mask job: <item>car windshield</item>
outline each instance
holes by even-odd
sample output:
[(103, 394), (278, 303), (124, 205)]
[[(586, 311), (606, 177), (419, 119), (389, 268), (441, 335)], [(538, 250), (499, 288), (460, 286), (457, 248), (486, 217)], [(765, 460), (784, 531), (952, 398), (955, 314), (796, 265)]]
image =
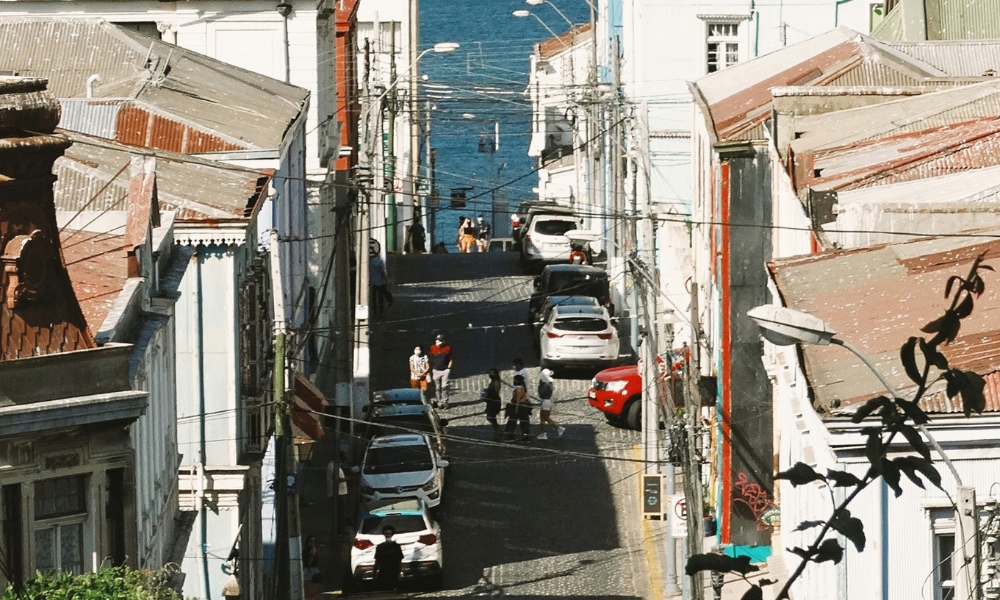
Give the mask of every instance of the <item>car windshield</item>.
[(554, 327), (560, 330), (587, 332), (604, 331), (609, 327), (605, 319), (588, 317), (568, 317), (566, 318), (560, 318), (555, 321)]
[(364, 473), (369, 474), (398, 473), (405, 472), (428, 471), (432, 469), (433, 465), (429, 449), (424, 445), (410, 445), (406, 446), (398, 446), (378, 447), (370, 449), (365, 460)]
[(569, 231), (577, 228), (577, 224), (573, 221), (563, 220), (539, 220), (535, 226), (535, 232), (540, 235), (559, 236), (563, 235)]
[(577, 295), (599, 297), (607, 292), (606, 282), (598, 279), (586, 279), (578, 273), (553, 271), (550, 275), (548, 289), (549, 293), (563, 293)]
[(393, 527), (395, 534), (401, 534), (417, 532), (426, 530), (427, 526), (422, 516), (416, 515), (388, 515), (384, 516), (376, 515), (369, 515), (364, 518), (359, 532), (366, 535), (381, 534), (384, 527), (389, 526)]

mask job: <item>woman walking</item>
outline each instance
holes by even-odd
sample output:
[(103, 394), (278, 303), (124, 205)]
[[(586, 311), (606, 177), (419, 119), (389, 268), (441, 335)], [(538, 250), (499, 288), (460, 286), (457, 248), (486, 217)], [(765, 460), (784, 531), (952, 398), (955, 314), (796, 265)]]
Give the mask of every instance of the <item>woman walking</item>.
[(458, 246), (460, 253), (470, 253), (472, 248), (475, 243), (476, 235), (476, 229), (472, 222), (471, 218), (464, 218), (459, 229)]
[(501, 410), (502, 401), (501, 398), (501, 382), (499, 373), (497, 369), (491, 368), (488, 373), (490, 380), (486, 388), (483, 389), (482, 396), (486, 405), (485, 410), (487, 420), (492, 427), (494, 439), (499, 441), (502, 431), (498, 423), (497, 417)]
[(510, 400), (506, 408), (506, 422), (505, 431), (507, 442), (516, 440), (515, 431), (519, 423), (523, 441), (530, 441), (530, 417), (531, 407), (528, 400), (524, 377), (516, 375), (513, 380), (514, 386)]
[(538, 387), (538, 395), (541, 400), (540, 413), (540, 433), (537, 437), (538, 440), (547, 440), (546, 425), (549, 424), (556, 428), (556, 434), (560, 438), (566, 429), (551, 418), (551, 413), (553, 408), (554, 402), (552, 398), (553, 394), (553, 372), (548, 369), (543, 369), (540, 374), (540, 379)]

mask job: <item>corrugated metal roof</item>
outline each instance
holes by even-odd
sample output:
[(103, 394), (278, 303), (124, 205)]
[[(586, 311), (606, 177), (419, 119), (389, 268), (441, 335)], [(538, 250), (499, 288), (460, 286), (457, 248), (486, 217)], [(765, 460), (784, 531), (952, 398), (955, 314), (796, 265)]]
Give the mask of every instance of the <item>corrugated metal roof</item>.
[[(845, 206), (851, 204), (874, 204), (906, 206), (908, 211), (919, 212), (922, 206), (926, 206), (928, 210), (938, 211), (949, 204), (966, 203), (995, 204), (994, 210), (1000, 211), (1000, 166), (993, 166), (986, 168), (978, 168), (941, 176), (918, 178), (908, 181), (843, 191), (838, 194), (838, 205)], [(952, 210), (961, 210), (956, 206)]]
[(109, 139), (115, 139), (116, 123), (123, 100), (64, 99), (60, 101), (61, 107), (61, 118), (59, 124), (61, 128)]
[[(1000, 40), (991, 39), (987, 40), (927, 41), (915, 42), (883, 42), (888, 46), (927, 63), (955, 76), (985, 76), (991, 71), (995, 74), (1000, 74)], [(999, 20), (1000, 16), (994, 16), (993, 20)]]
[(944, 89), (930, 93), (902, 98), (882, 103), (822, 114), (797, 117), (793, 125), (797, 137), (791, 143), (792, 151), (799, 155), (820, 149), (846, 146), (865, 140), (934, 128), (972, 120), (1000, 116), (1000, 81), (991, 80), (970, 85)]
[[(158, 151), (156, 155), (157, 192), (162, 210), (176, 210), (178, 220), (197, 221), (208, 219), (224, 219), (245, 218), (251, 214), (267, 187), (268, 174), (254, 172), (190, 156)], [(134, 152), (127, 147), (105, 140), (77, 133), (66, 132), (74, 143), (56, 163), (55, 171), (58, 177), (55, 187), (56, 205), (59, 210), (78, 211), (129, 162)], [(116, 178), (96, 200), (86, 208), (90, 210), (124, 210), (124, 199), (128, 189), (128, 169)]]
[[(906, 376), (899, 358), (899, 350), (910, 336), (918, 335), (921, 327), (941, 314), (948, 307), (942, 295), (947, 279), (953, 275), (966, 275), (971, 262), (977, 254), (986, 253), (988, 265), (1000, 257), (1000, 239), (947, 237), (927, 239), (861, 250), (834, 252), (776, 261), (770, 268), (785, 305), (824, 319), (841, 338), (862, 349), (903, 395), (913, 392), (914, 385)], [(802, 346), (806, 373), (817, 402), (828, 412), (836, 405), (849, 406), (884, 392), (880, 382), (855, 356), (838, 346)], [(1000, 371), (1000, 311), (990, 310), (1000, 302), (1000, 274), (982, 271), (987, 291), (976, 300), (976, 309), (963, 323), (958, 340), (943, 349), (951, 366), (987, 375)], [(999, 404), (994, 396), (991, 401), (994, 408)]]
[(795, 181), (799, 189), (808, 186), (815, 190), (847, 190), (940, 176), (1000, 164), (1000, 117), (974, 120), (947, 126), (930, 128), (917, 132), (879, 138), (817, 151), (812, 156), (796, 155), (796, 162), (808, 162), (808, 168), (797, 170)]
[(871, 33), (872, 37), (885, 41), (892, 40), (903, 40), (903, 28), (902, 13), (899, 3), (886, 14), (881, 23), (874, 28)]
[(757, 127), (769, 117), (771, 104), (770, 88), (785, 86), (811, 85), (916, 86), (931, 78), (945, 76), (947, 73), (844, 27), (839, 28), (747, 62), (738, 64), (698, 80), (694, 86), (708, 107), (718, 141), (745, 139), (747, 132)]
[(195, 130), (224, 141), (224, 146), (251, 149), (274, 149), (279, 147), (287, 130), (307, 107), (309, 91), (195, 53), (130, 30), (120, 28), (101, 19), (78, 17), (0, 17), (0, 47), (5, 48), (0, 60), (0, 70), (10, 70), (29, 76), (49, 78), (52, 91), (61, 98), (81, 98), (85, 96), (87, 78), (96, 73), (102, 76), (94, 91), (97, 99), (124, 98), (132, 100), (134, 105), (166, 118), (159, 146), (180, 150), (179, 138)]
[(547, 39), (539, 43), (539, 53), (542, 60), (548, 60), (561, 53), (566, 51), (576, 45), (580, 44), (589, 40), (593, 37), (590, 32), (590, 23), (573, 26), (570, 30), (558, 36)]
[(925, 0), (926, 22), (928, 37), (936, 39), (961, 40), (975, 38), (1000, 38), (1000, 3), (993, 0)]

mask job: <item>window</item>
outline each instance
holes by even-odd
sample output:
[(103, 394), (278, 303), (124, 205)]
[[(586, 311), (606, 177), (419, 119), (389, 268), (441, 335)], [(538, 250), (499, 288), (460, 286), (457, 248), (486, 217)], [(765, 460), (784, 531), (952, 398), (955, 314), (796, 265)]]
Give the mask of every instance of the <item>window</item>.
[(885, 15), (884, 4), (882, 3), (874, 3), (869, 5), (870, 11), (870, 22), (869, 31), (873, 31), (882, 21)]
[(707, 44), (707, 73), (714, 73), (739, 62), (739, 52), (738, 23), (714, 23), (710, 22), (706, 24), (708, 29)]
[(34, 486), (35, 529), (34, 534), (35, 560), (35, 569), (42, 572), (59, 571), (82, 574), (84, 565), (83, 536), (83, 525), (87, 517), (85, 497), (85, 476), (77, 476), (52, 479), (37, 482)]
[(955, 551), (955, 533), (935, 533), (934, 538), (934, 562), (937, 567), (935, 571), (935, 600), (954, 600), (954, 584), (953, 559)]
[(160, 31), (156, 22), (146, 22), (141, 21), (137, 22), (115, 22), (114, 24), (121, 28), (135, 31), (150, 37), (158, 39), (162, 39), (161, 31)]

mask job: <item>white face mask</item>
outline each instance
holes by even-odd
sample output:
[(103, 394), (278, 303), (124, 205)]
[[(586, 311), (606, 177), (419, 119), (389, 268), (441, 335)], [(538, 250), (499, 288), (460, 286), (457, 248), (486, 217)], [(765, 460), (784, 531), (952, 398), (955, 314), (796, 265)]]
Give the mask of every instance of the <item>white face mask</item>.
[(420, 349), (415, 349), (414, 351), (414, 355), (417, 356), (421, 356), (422, 352)]

